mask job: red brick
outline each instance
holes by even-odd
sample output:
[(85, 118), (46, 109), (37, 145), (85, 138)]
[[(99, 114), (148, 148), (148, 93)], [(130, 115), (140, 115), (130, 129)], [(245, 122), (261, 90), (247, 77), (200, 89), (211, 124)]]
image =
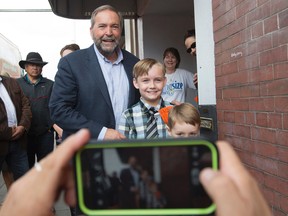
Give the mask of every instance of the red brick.
[(227, 122), (235, 122), (235, 112), (224, 111), (224, 121)]
[(245, 138), (241, 137), (235, 137), (235, 136), (233, 137), (231, 136), (226, 139), (226, 140), (233, 145), (234, 148), (240, 149), (244, 151), (253, 152), (254, 152), (254, 146), (250, 144), (250, 139)]
[(249, 80), (249, 76), (247, 71), (246, 71), (239, 73), (235, 73), (220, 77), (217, 78), (217, 82), (218, 86), (216, 87), (226, 87), (236, 85), (242, 84), (246, 84)]
[(254, 98), (249, 101), (249, 107), (252, 112), (252, 110), (255, 111), (263, 111), (265, 112), (274, 111), (274, 98)]
[(252, 135), (252, 139), (255, 140), (264, 141), (262, 142), (276, 143), (276, 131), (274, 129), (270, 129), (257, 127), (258, 128), (251, 128)]
[(231, 10), (227, 12), (224, 16), (219, 17), (218, 19), (214, 21), (214, 31), (216, 31), (224, 27), (225, 26), (226, 26), (232, 22), (235, 21), (236, 17), (236, 12), (235, 8), (232, 8)]
[[(288, 148), (279, 147), (278, 150), (278, 157), (279, 161), (285, 162), (288, 163), (288, 156), (287, 158), (288, 152)], [(287, 189), (287, 195), (288, 193), (288, 187), (286, 187)], [(287, 178), (286, 180), (288, 181)]]
[(260, 54), (260, 66), (266, 66), (264, 65), (274, 64), (278, 62), (280, 62), (287, 61), (288, 59), (287, 49), (287, 45), (285, 45), (269, 50), (265, 51), (261, 53)]
[(263, 96), (286, 95), (288, 94), (288, 79), (277, 79), (279, 80), (275, 80), (271, 82), (270, 82), (260, 85), (260, 92), (262, 96)]
[(234, 131), (233, 134), (237, 136), (248, 138), (250, 139), (251, 137), (250, 126), (240, 125), (236, 125), (235, 123), (234, 127)]
[(287, 163), (279, 162), (278, 163), (279, 169), (278, 176), (284, 178), (284, 179), (288, 179), (288, 165)]
[(242, 124), (246, 123), (245, 112), (235, 112), (235, 123)]
[(222, 111), (218, 109), (217, 110), (217, 121), (220, 122), (224, 121), (224, 111)]
[(237, 19), (226, 27), (228, 32), (228, 36), (234, 35), (235, 33), (239, 32), (247, 27), (247, 23), (246, 16), (243, 16), (238, 19)]
[(275, 111), (279, 112), (283, 112), (287, 113), (288, 111), (288, 97), (286, 96), (284, 97), (275, 97)]
[(244, 99), (231, 99), (231, 110), (240, 111), (250, 110), (249, 109), (249, 105), (248, 101), (250, 100)]
[(283, 115), (283, 129), (288, 129), (288, 114), (280, 114)]
[(238, 72), (238, 66), (237, 61), (232, 61), (234, 62), (230, 62), (226, 64), (223, 64), (222, 66), (222, 75), (233, 73)]
[(259, 91), (260, 89), (258, 84), (252, 84), (254, 85), (241, 86), (240, 89), (240, 95), (242, 98), (251, 97), (255, 97), (260, 96), (260, 91)]
[(265, 18), (269, 17), (271, 13), (270, 6), (271, 8), (270, 1), (267, 1), (267, 2), (259, 7), (252, 11), (247, 14), (247, 25), (249, 26), (254, 24), (258, 22), (259, 21), (263, 20)]
[(287, 194), (285, 198), (285, 196), (280, 196), (280, 202), (279, 200), (280, 205), (280, 209), (284, 211), (284, 212), (288, 212), (288, 204), (287, 206), (288, 201)]
[(279, 12), (288, 8), (288, 1), (286, 0), (271, 0), (271, 14), (274, 14)]
[(266, 34), (274, 31), (278, 29), (277, 15), (275, 15), (273, 16), (268, 18), (264, 20), (264, 33)]
[(279, 14), (279, 26), (280, 28), (284, 28), (284, 27), (288, 26), (288, 9), (286, 9), (286, 10), (280, 13)]
[(241, 151), (237, 151), (237, 148), (236, 151), (240, 158), (242, 162), (242, 163), (255, 167), (256, 156), (255, 158), (254, 155), (248, 152)]
[(242, 43), (243, 39), (245, 39), (245, 34), (242, 30), (241, 32), (237, 33), (230, 38), (231, 49), (232, 48), (234, 48), (238, 46)]
[(252, 37), (253, 39), (263, 36), (264, 32), (264, 27), (263, 22), (260, 22), (256, 23), (256, 24), (252, 26), (252, 30), (251, 31), (252, 33)]
[(217, 100), (217, 109), (224, 110), (242, 111), (248, 110), (249, 108), (249, 100), (247, 99), (233, 99), (229, 100), (222, 100), (218, 102)]
[(247, 43), (249, 44), (245, 45), (246, 49), (246, 53), (245, 57), (247, 55), (251, 55), (256, 53), (257, 51), (257, 40), (253, 40), (249, 42)]
[(276, 175), (278, 174), (278, 162), (274, 160), (270, 159), (255, 155), (255, 166), (256, 168), (264, 171), (271, 174)]
[(285, 29), (281, 29), (277, 31), (273, 32), (272, 36), (273, 40), (273, 46), (275, 47), (283, 45), (286, 45), (288, 42), (288, 36), (287, 38), (288, 32), (288, 28), (283, 28)]
[(266, 113), (256, 113), (256, 122), (257, 126), (267, 127), (268, 123), (268, 114)]
[(224, 134), (233, 134), (233, 129), (234, 125), (231, 123), (218, 123), (218, 130), (219, 134), (223, 133)]
[(283, 146), (288, 147), (288, 141), (287, 143), (288, 137), (288, 131), (277, 131), (277, 135), (276, 137), (277, 141), (276, 139), (276, 144)]
[(269, 34), (267, 35), (266, 35), (262, 37), (257, 40), (257, 51), (259, 52), (270, 49), (273, 47), (272, 42), (272, 36), (273, 35)]
[(218, 54), (222, 52), (222, 48), (220, 43), (216, 44), (215, 45), (215, 51), (214, 49), (215, 54)]
[(236, 88), (231, 88), (223, 89), (223, 99), (235, 98), (239, 98), (241, 93), (240, 90), (240, 88), (238, 87), (234, 87)]
[(246, 112), (245, 114), (245, 118), (246, 124), (253, 125), (257, 124), (256, 123), (256, 113), (254, 112)]
[(250, 171), (251, 175), (255, 178), (258, 183), (259, 184), (263, 185), (265, 184), (264, 179), (265, 181), (265, 177), (267, 174), (264, 175), (263, 172), (262, 172), (258, 170), (252, 169), (248, 170)]
[(288, 72), (287, 74), (288, 68), (288, 62), (284, 62), (282, 63), (274, 64), (274, 67), (275, 79), (284, 78), (288, 78)]
[[(274, 79), (273, 66), (271, 65), (267, 65), (269, 66), (264, 66), (250, 71), (249, 78), (249, 82), (253, 83), (257, 82), (256, 83), (263, 81), (267, 81), (272, 80)], [(259, 92), (260, 88), (258, 85), (258, 90)]]
[(257, 5), (258, 7), (262, 5), (268, 1), (271, 1), (269, 0), (257, 0)]
[(212, 0), (212, 5), (213, 11), (219, 6), (220, 6), (222, 0), (214, 0), (213, 2)]
[(260, 188), (263, 193), (264, 196), (266, 201), (271, 205), (273, 205), (274, 209), (275, 207), (279, 208), (280, 207), (279, 204), (277, 197), (277, 194), (272, 190), (268, 188), (264, 187), (264, 188), (262, 187)]
[(254, 9), (255, 7), (256, 9), (257, 4), (256, 0), (245, 0), (244, 2), (243, 0), (241, 4), (240, 2), (240, 4), (236, 6), (236, 18), (238, 18), (246, 14), (250, 11)]
[(259, 67), (259, 57), (258, 53), (248, 56), (246, 56), (240, 59), (238, 64), (240, 72), (241, 70), (252, 69), (258, 67)]
[(217, 88), (216, 91), (216, 99), (223, 99), (222, 94), (222, 89)]
[(229, 51), (223, 51), (225, 52), (220, 53), (222, 54), (216, 55), (216, 59), (215, 64), (216, 65), (222, 64), (230, 61), (230, 55), (231, 55)]
[(264, 156), (271, 159), (278, 160), (278, 147), (269, 143), (261, 142), (257, 141), (255, 142), (251, 142), (251, 145), (253, 145), (255, 149), (255, 153), (259, 155)]
[(280, 178), (276, 176), (270, 175), (265, 175), (264, 178), (264, 184), (269, 188), (273, 189), (273, 190), (281, 193), (282, 191), (284, 194), (288, 194), (288, 189), (287, 184), (288, 186), (288, 181)]
[(283, 127), (282, 114), (273, 113), (269, 113), (268, 118), (268, 127), (271, 128), (279, 129), (283, 129)]

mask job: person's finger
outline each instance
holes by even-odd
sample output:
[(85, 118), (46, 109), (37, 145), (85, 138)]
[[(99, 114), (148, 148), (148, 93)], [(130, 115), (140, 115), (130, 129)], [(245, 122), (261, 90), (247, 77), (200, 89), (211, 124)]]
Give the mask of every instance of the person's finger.
[[(73, 175), (73, 171), (71, 169), (71, 172), (69, 172), (68, 181), (66, 184), (65, 192), (64, 197), (65, 202), (70, 206), (73, 206), (73, 208), (76, 204), (76, 198), (75, 187), (75, 183)], [(71, 167), (69, 168), (73, 169)]]
[[(220, 166), (221, 172), (231, 178), (238, 186), (238, 187), (242, 187), (245, 182), (250, 180), (251, 178), (247, 170), (245, 169), (236, 153), (228, 142), (224, 141), (218, 141), (217, 144), (220, 156), (219, 155), (220, 161)], [(249, 181), (248, 184), (250, 183)]]
[[(238, 216), (243, 215), (243, 206), (245, 210), (245, 207), (243, 201), (240, 195), (239, 190), (232, 180), (228, 177), (222, 174), (221, 172), (213, 170), (210, 168), (206, 168), (200, 172), (200, 181), (204, 187), (206, 191), (216, 205), (217, 211), (217, 215), (229, 215)], [(235, 209), (235, 202), (237, 205), (237, 209)]]
[[(56, 161), (58, 162), (54, 164), (59, 164), (65, 166), (71, 159), (76, 152), (78, 150), (88, 142), (90, 138), (90, 135), (89, 130), (85, 129), (81, 129), (81, 130), (77, 132), (77, 133), (70, 136), (58, 146), (53, 155), (52, 154), (48, 156), (46, 160), (50, 159), (51, 160)], [(42, 162), (45, 163), (45, 161)]]

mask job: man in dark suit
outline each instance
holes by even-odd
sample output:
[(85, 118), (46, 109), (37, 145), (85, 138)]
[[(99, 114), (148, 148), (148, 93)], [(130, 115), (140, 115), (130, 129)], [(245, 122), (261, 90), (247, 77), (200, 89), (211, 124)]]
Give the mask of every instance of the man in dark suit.
[(26, 150), (26, 136), (27, 132), (30, 128), (32, 115), (28, 98), (26, 98), (19, 85), (16, 80), (8, 77), (0, 76), (0, 170), (1, 172), (4, 160), (6, 161), (13, 174), (14, 181), (22, 176), (29, 168), (28, 164), (28, 160)]
[(140, 177), (139, 170), (137, 162), (137, 158), (134, 156), (130, 156), (128, 160), (129, 167), (122, 170), (121, 169), (120, 178), (121, 185), (120, 196), (120, 204), (121, 208), (126, 209), (130, 209), (139, 208), (140, 200), (139, 191), (139, 187)]
[(92, 138), (105, 139), (124, 139), (125, 137), (115, 129), (123, 111), (128, 107), (138, 102), (140, 95), (133, 85), (132, 69), (135, 64), (139, 59), (127, 51), (120, 49), (119, 45), (123, 24), (123, 17), (114, 8), (108, 5), (104, 5), (94, 10), (91, 17), (91, 22), (90, 33), (94, 43), (92, 46), (86, 49), (76, 51), (62, 58), (58, 65), (58, 71), (55, 77), (55, 81), (49, 105), (52, 119), (63, 129), (63, 138), (77, 131), (81, 128), (87, 128), (91, 131)]

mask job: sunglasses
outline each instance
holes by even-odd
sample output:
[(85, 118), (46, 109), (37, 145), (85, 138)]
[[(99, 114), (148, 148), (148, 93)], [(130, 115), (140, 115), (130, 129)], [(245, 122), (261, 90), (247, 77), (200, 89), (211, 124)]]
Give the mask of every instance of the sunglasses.
[(195, 42), (191, 44), (190, 48), (189, 48), (185, 51), (190, 54), (192, 50), (192, 49), (196, 48), (196, 42)]

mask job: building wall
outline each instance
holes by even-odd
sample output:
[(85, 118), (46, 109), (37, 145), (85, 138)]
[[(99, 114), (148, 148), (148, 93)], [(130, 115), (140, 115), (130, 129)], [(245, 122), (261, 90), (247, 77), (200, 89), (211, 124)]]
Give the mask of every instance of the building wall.
[(238, 152), (243, 162), (257, 179), (270, 205), (275, 216), (283, 216), (288, 214), (288, 95), (288, 0), (212, 0), (215, 49), (217, 111), (219, 138), (229, 140)]

